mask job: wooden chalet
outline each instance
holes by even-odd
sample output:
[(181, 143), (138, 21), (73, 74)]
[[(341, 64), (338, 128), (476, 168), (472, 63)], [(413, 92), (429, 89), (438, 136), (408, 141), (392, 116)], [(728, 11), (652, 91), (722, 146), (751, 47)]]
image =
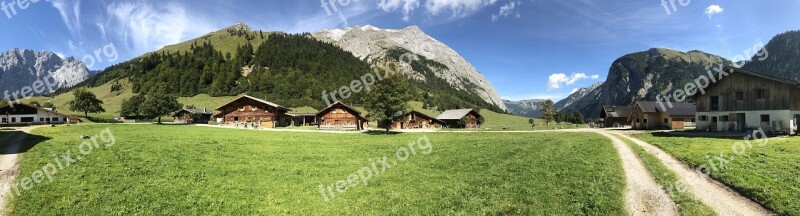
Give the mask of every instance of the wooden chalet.
[(698, 104), (697, 108), (698, 130), (713, 131), (743, 131), (760, 128), (777, 133), (797, 134), (800, 117), (800, 82), (735, 68), (729, 67), (724, 70), (734, 72), (710, 85), (705, 89), (705, 94), (698, 94), (694, 96)]
[(28, 104), (22, 103), (14, 103), (14, 105), (8, 104), (4, 104), (0, 105), (0, 125), (8, 126), (17, 125), (26, 125), (49, 124), (68, 124), (72, 122), (78, 122), (77, 118), (56, 112), (51, 109), (43, 108)]
[(391, 129), (421, 129), (440, 128), (445, 124), (441, 120), (428, 116), (420, 112), (416, 111), (411, 111), (403, 116), (401, 120), (392, 122)]
[(473, 109), (458, 109), (456, 110), (448, 110), (439, 115), (438, 119), (443, 122), (446, 127), (451, 128), (479, 128), (482, 122), (481, 123), (482, 116), (478, 112)]
[(246, 95), (244, 95), (233, 100), (215, 109), (220, 112), (213, 116), (218, 117), (217, 121), (223, 124), (233, 124), (240, 125), (245, 124), (252, 127), (254, 125), (260, 128), (272, 128), (285, 126), (286, 113), (290, 110), (287, 108), (265, 100)]
[(319, 129), (324, 130), (365, 130), (369, 120), (362, 116), (360, 112), (338, 101), (333, 104), (321, 110), (316, 114), (319, 124)]
[(631, 106), (617, 106), (605, 105), (602, 109), (600, 116), (601, 120), (601, 127), (623, 127), (632, 125), (629, 119), (631, 112)]
[(194, 109), (182, 108), (174, 113), (172, 116), (174, 118), (174, 122), (178, 123), (191, 124), (197, 123), (204, 124), (208, 124), (214, 114), (212, 111), (204, 108), (202, 109)]
[(631, 121), (633, 129), (646, 130), (669, 129), (681, 129), (687, 127), (695, 127), (695, 118), (696, 108), (695, 104), (687, 103), (677, 103), (673, 102), (671, 107), (665, 102), (663, 102), (663, 108), (660, 103), (653, 101), (639, 101), (633, 106), (629, 120)]

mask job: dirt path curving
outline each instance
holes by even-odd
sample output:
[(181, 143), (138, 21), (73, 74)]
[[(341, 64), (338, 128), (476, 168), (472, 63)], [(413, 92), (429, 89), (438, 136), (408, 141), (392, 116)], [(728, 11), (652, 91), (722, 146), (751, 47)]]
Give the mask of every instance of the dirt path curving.
[(665, 166), (678, 175), (679, 181), (677, 188), (684, 188), (683, 191), (694, 195), (699, 200), (710, 207), (720, 215), (775, 215), (760, 205), (745, 197), (721, 183), (698, 173), (692, 168), (668, 154), (659, 148), (643, 141), (623, 134), (618, 132), (607, 131), (606, 133), (621, 135), (631, 140), (661, 161)]
[(614, 136), (603, 131), (597, 130), (592, 130), (610, 139), (622, 159), (622, 165), (626, 176), (625, 203), (627, 209), (630, 215), (638, 216), (639, 215), (679, 215), (677, 207), (660, 185), (650, 173), (634, 152), (626, 143)]

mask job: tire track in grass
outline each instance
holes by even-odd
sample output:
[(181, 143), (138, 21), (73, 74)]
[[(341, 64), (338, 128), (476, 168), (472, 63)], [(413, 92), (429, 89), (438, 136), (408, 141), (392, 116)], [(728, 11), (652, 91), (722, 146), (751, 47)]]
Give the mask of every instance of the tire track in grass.
[[(775, 215), (760, 205), (745, 197), (728, 187), (717, 181), (702, 175), (686, 164), (678, 160), (657, 147), (633, 137), (625, 136), (625, 137), (641, 147), (647, 152), (657, 158), (667, 167), (678, 175), (681, 187), (685, 188), (685, 193), (693, 194), (697, 198), (715, 211), (720, 215)], [(608, 133), (624, 136), (621, 133), (608, 131)]]
[[(631, 147), (658, 182), (663, 187), (673, 184), (678, 180), (677, 174), (663, 165), (659, 159), (645, 151), (646, 150), (632, 141), (620, 135), (616, 135), (617, 137), (625, 142)], [(713, 216), (718, 214), (712, 209), (698, 200), (692, 194), (682, 193), (674, 193), (671, 197), (676, 204), (681, 215), (690, 216)]]
[(610, 134), (603, 131), (595, 130), (593, 131), (610, 139), (617, 150), (622, 160), (623, 169), (626, 177), (625, 203), (628, 210), (629, 215), (678, 215), (677, 207), (667, 194), (648, 171), (638, 157), (626, 143)]

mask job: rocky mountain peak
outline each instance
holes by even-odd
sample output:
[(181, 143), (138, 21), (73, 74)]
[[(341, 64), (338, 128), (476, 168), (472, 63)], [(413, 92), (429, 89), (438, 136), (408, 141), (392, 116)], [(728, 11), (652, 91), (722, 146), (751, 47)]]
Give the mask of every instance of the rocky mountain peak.
[[(410, 26), (403, 29), (382, 29), (368, 25), (363, 27), (359, 26), (337, 29), (326, 29), (312, 34), (316, 39), (334, 44), (352, 53), (357, 57), (372, 62), (384, 60), (391, 49), (402, 49), (447, 66), (437, 71), (436, 75), (445, 80), (453, 86), (468, 93), (473, 93), (478, 95), (485, 101), (507, 111), (505, 105), (494, 88), (482, 74), (453, 49), (423, 32), (418, 26)], [(400, 62), (401, 72), (408, 75), (415, 75), (410, 65)]]
[(32, 50), (15, 48), (2, 53), (0, 53), (0, 92), (7, 91), (17, 91), (26, 86), (30, 86), (38, 80), (42, 80), (51, 75), (57, 82), (57, 88), (71, 87), (89, 78), (92, 74), (83, 62), (71, 57), (63, 59), (51, 51), (36, 51)]

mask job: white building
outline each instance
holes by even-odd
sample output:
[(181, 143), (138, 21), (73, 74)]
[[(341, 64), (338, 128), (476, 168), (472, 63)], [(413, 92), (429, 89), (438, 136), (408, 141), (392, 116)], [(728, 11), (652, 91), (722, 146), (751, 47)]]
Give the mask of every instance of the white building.
[(42, 108), (27, 104), (21, 103), (17, 103), (14, 105), (6, 104), (0, 105), (0, 125), (24, 125), (47, 124), (65, 124), (70, 122), (69, 116), (67, 115), (56, 112), (49, 109)]

